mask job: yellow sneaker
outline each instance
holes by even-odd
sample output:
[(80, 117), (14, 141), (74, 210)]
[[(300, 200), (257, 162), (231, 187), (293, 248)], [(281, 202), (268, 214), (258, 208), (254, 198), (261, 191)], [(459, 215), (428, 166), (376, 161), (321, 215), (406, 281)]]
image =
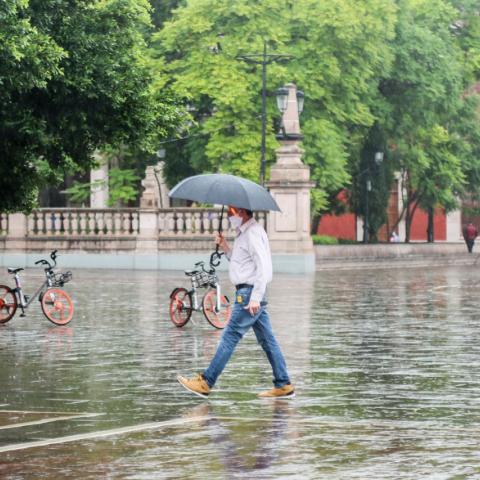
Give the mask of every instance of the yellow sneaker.
[(278, 398), (282, 397), (287, 398), (293, 398), (295, 395), (294, 387), (290, 383), (279, 388), (275, 387), (273, 389), (259, 393), (258, 396), (262, 398)]
[(178, 381), (184, 388), (193, 393), (203, 398), (207, 398), (210, 392), (210, 388), (205, 380), (201, 374), (198, 374), (195, 378), (188, 379), (182, 376), (177, 376)]

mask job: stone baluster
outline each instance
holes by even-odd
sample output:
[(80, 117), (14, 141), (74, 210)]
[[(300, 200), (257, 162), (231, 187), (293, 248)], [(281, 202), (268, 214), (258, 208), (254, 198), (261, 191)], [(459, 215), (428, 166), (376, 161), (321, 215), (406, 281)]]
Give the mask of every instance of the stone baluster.
[(95, 213), (92, 211), (87, 214), (88, 221), (87, 232), (88, 234), (93, 235), (97, 233), (96, 230), (96, 222)]
[(179, 234), (184, 234), (185, 226), (185, 214), (182, 212), (181, 212), (177, 214), (176, 229), (176, 233)]
[(42, 235), (44, 232), (44, 212), (35, 212), (35, 234), (38, 235)]
[(211, 232), (211, 217), (212, 213), (211, 210), (206, 210), (208, 211), (203, 211), (201, 218), (202, 219), (202, 223), (201, 227), (202, 229), (202, 233), (205, 235), (209, 235)]
[(75, 229), (78, 233), (80, 235), (85, 235), (87, 232), (88, 220), (87, 213), (85, 212), (80, 212), (78, 216), (78, 222)]
[(220, 221), (219, 216), (220, 215), (216, 212), (212, 212), (211, 215), (211, 226), (213, 230), (214, 231), (218, 231)]
[(112, 223), (112, 233), (115, 235), (119, 235), (123, 233), (122, 228), (122, 213), (118, 211), (117, 211), (113, 214)]
[(105, 212), (103, 211), (99, 212), (98, 211), (96, 215), (97, 219), (97, 223), (98, 235), (105, 235)]
[(165, 232), (166, 234), (170, 234), (174, 232), (175, 222), (174, 217), (174, 213), (172, 212), (168, 212), (166, 215), (166, 223)]
[(193, 221), (194, 230), (192, 233), (199, 235), (203, 234), (202, 223), (202, 213), (200, 212), (195, 212)]
[(158, 216), (158, 231), (160, 235), (165, 233), (165, 231), (167, 227), (166, 214), (163, 212), (159, 211)]
[(113, 234), (113, 222), (114, 212), (110, 211), (105, 211), (107, 212), (104, 212), (105, 221), (105, 225), (106, 235), (108, 236), (112, 236)]
[(131, 234), (137, 234), (139, 231), (140, 224), (139, 215), (138, 211), (135, 212), (130, 214), (132, 218), (132, 227)]

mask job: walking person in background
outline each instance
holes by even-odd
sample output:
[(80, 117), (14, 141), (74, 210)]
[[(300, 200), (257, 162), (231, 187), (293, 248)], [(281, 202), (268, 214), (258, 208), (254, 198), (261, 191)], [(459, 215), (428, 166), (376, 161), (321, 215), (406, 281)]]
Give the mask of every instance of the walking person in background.
[(292, 397), (296, 394), (289, 378), (284, 357), (274, 336), (266, 306), (266, 286), (272, 279), (272, 263), (268, 237), (263, 227), (256, 222), (250, 210), (228, 206), (228, 215), (230, 223), (238, 232), (232, 248), (221, 234), (217, 234), (216, 242), (225, 253), (229, 261), (229, 276), (236, 289), (235, 302), (229, 322), (223, 333), (215, 354), (208, 368), (192, 379), (177, 376), (178, 381), (189, 391), (204, 398), (208, 396), (217, 379), (224, 369), (238, 343), (249, 329), (252, 328), (272, 367), (274, 388), (257, 395), (261, 397)]
[(466, 226), (463, 231), (463, 236), (465, 240), (468, 250), (469, 253), (472, 253), (473, 248), (475, 240), (478, 235), (478, 233), (477, 228), (472, 224), (474, 223), (469, 222)]

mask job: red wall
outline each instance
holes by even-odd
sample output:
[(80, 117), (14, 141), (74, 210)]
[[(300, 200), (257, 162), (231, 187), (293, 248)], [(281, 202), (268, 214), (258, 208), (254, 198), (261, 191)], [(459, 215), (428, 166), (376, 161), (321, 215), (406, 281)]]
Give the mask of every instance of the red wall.
[[(356, 216), (352, 213), (347, 213), (340, 215), (326, 214), (322, 216), (317, 232), (318, 234), (331, 236), (340, 239), (356, 240)], [(427, 213), (419, 208), (417, 208), (412, 219), (410, 238), (413, 241), (427, 241), (427, 235), (428, 217)], [(388, 217), (388, 224), (381, 227), (378, 233), (378, 237), (380, 241), (388, 241), (387, 236), (387, 226), (389, 231), (395, 223), (398, 217), (398, 209), (397, 205), (398, 199), (397, 189), (395, 185), (392, 190), (389, 202)], [(434, 217), (434, 239), (437, 241), (446, 241), (446, 215), (443, 209), (436, 209)], [(342, 201), (347, 202), (345, 192), (341, 192), (338, 197)], [(403, 237), (400, 241), (404, 241)]]
[[(428, 213), (418, 208), (416, 208), (413, 219), (412, 219), (410, 236), (412, 241), (427, 241)], [(446, 215), (443, 209), (436, 209), (434, 213), (434, 239), (439, 241), (446, 240)]]
[(318, 234), (331, 236), (336, 238), (340, 238), (354, 240), (356, 239), (356, 216), (352, 213), (346, 213), (338, 216), (329, 214), (322, 215), (317, 232)]

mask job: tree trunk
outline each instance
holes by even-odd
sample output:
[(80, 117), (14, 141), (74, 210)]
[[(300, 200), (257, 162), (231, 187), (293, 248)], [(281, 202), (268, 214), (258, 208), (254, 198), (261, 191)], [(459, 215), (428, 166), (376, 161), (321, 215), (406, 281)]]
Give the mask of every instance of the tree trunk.
[(429, 243), (433, 243), (434, 241), (434, 211), (433, 207), (429, 207), (428, 210), (428, 217), (427, 238), (427, 242)]

